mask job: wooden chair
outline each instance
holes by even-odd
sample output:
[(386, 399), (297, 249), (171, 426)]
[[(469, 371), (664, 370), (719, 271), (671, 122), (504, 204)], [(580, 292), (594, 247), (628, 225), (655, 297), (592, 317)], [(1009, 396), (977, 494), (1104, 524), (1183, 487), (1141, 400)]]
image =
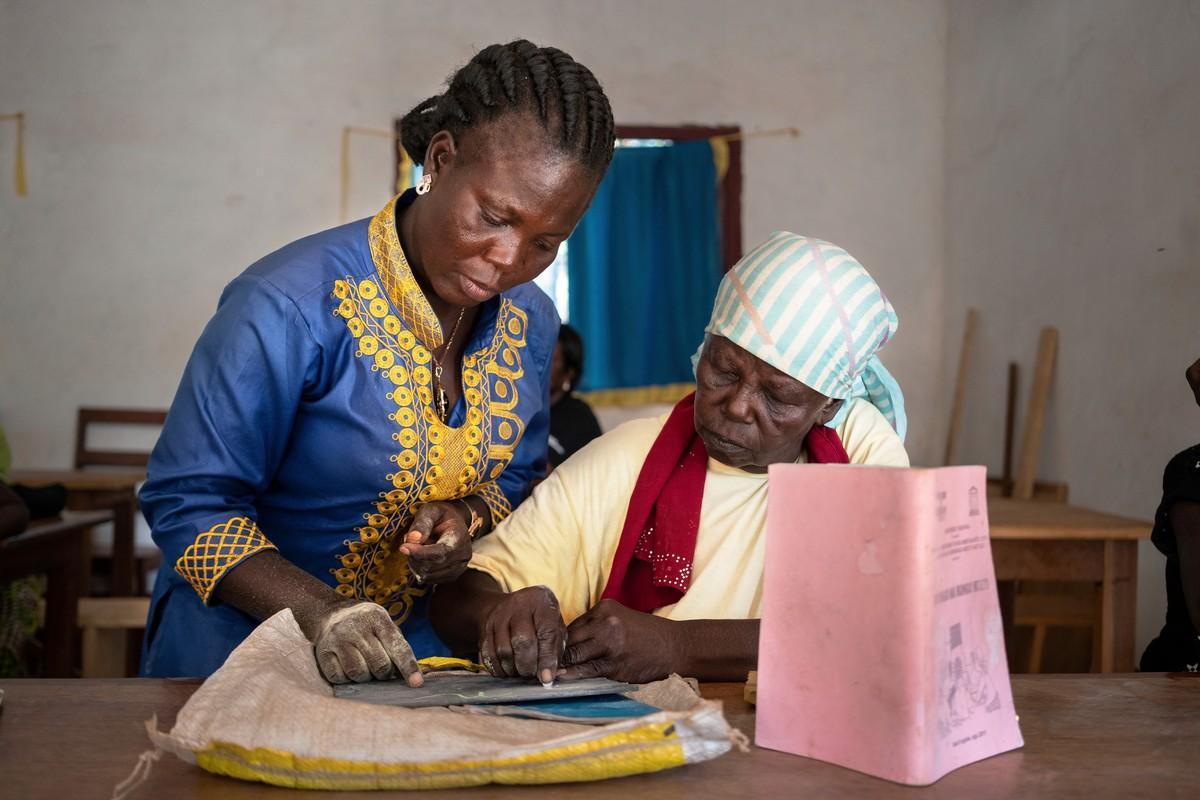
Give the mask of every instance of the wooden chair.
[(144, 630), (150, 602), (149, 597), (79, 598), (77, 617), (79, 626), (82, 630), (82, 678), (129, 677), (128, 653), (130, 649), (129, 634)]
[(146, 468), (150, 452), (115, 450), (93, 450), (88, 447), (88, 428), (97, 425), (147, 425), (160, 427), (165, 423), (167, 412), (163, 410), (82, 407), (78, 409), (74, 466), (76, 470), (94, 466), (104, 466)]
[[(1092, 651), (1091, 670), (1099, 671), (1099, 652), (1100, 598), (1098, 586), (1064, 583), (1023, 581), (1013, 587), (1013, 626), (1032, 628), (1032, 638), (1025, 662), (1026, 672), (1037, 674), (1043, 671), (1047, 637), (1051, 628), (1085, 628), (1090, 631)], [(1042, 502), (1067, 504), (1069, 495), (1069, 487), (1066, 483), (1034, 482), (1031, 500)], [(1002, 479), (988, 479), (988, 496), (1003, 496), (1005, 485)]]
[[(74, 467), (77, 471), (95, 467), (146, 468), (150, 455), (150, 451), (92, 449), (89, 445), (89, 429), (107, 425), (162, 427), (168, 414), (165, 410), (92, 407), (79, 407), (77, 415)], [(137, 595), (145, 594), (145, 575), (159, 566), (161, 555), (157, 548), (142, 546), (134, 550), (136, 590)], [(93, 572), (99, 574), (111, 574), (110, 562), (113, 554), (101, 547), (93, 553), (94, 568)]]
[(1025, 417), (1021, 448), (1019, 452), (1012, 496), (1018, 499), (1033, 499), (1037, 465), (1040, 455), (1046, 413), (1058, 349), (1058, 330), (1050, 325), (1041, 330), (1034, 379)]
[(956, 463), (957, 447), (965, 417), (965, 401), (969, 370), (975, 336), (978, 325), (978, 310), (969, 307), (967, 313), (952, 403), (950, 421), (943, 464), (948, 466)]
[(1032, 582), (1018, 585), (1014, 609), (1014, 625), (1033, 628), (1033, 635), (1028, 656), (1027, 671), (1034, 674), (1043, 672), (1047, 636), (1050, 628), (1082, 628), (1090, 630), (1091, 648), (1090, 670), (1098, 673), (1100, 666), (1100, 648), (1101, 602), (1099, 585), (1087, 584)]
[[(1014, 625), (1033, 628), (1028, 666), (1029, 672), (1038, 673), (1043, 669), (1046, 639), (1050, 628), (1085, 628), (1091, 632), (1091, 670), (1098, 671), (1101, 612), (1099, 586), (1049, 582), (1027, 582), (1017, 586), (1014, 607)], [(1047, 326), (1041, 331), (1032, 387), (1025, 417), (1025, 424), (1011, 496), (1022, 499), (1067, 503), (1068, 485), (1038, 482), (1035, 478), (1042, 442), (1045, 419), (1058, 352), (1059, 333), (1056, 328)]]
[[(1022, 471), (1018, 478), (1031, 499), (1067, 503), (1068, 488), (1066, 484), (1033, 480), (1041, 441), (1041, 434), (1057, 350), (1058, 331), (1048, 326), (1041, 332), (1035, 383), (1026, 416), (1030, 432), (1024, 439), (1020, 458)], [(965, 400), (971, 361), (979, 320), (978, 310), (970, 308), (967, 313), (955, 384), (944, 462), (948, 466), (957, 463), (957, 447), (965, 417)], [(1010, 362), (1008, 380), (1008, 407), (1006, 411), (1004, 473), (1002, 478), (988, 477), (987, 482), (988, 496), (1013, 497), (1015, 484), (1011, 468), (1017, 394), (1018, 365)]]

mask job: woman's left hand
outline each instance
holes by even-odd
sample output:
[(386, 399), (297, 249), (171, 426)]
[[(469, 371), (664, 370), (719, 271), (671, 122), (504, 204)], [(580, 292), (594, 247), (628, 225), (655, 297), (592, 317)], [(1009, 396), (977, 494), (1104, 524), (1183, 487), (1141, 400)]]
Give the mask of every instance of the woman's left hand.
[(419, 583), (441, 583), (455, 580), (465, 571), (472, 555), (472, 539), (461, 507), (448, 502), (431, 502), (421, 507), (415, 515), (400, 551), (408, 556), (410, 570)]
[(605, 599), (573, 622), (567, 629), (567, 649), (563, 662), (568, 666), (558, 671), (558, 677), (565, 680), (594, 677), (604, 677), (630, 683), (643, 683), (664, 678), (681, 669), (677, 639), (678, 623), (631, 609), (611, 599)]

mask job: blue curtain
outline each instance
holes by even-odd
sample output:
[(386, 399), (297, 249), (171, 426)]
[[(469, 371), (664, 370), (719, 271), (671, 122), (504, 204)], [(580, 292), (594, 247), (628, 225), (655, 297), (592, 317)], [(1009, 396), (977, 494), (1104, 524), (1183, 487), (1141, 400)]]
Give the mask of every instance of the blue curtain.
[(721, 276), (715, 166), (710, 144), (705, 140), (655, 147), (623, 147), (618, 150), (590, 208), (569, 240), (569, 319), (583, 337), (586, 354), (582, 390), (592, 390), (648, 386), (693, 381), (690, 357), (701, 341)]

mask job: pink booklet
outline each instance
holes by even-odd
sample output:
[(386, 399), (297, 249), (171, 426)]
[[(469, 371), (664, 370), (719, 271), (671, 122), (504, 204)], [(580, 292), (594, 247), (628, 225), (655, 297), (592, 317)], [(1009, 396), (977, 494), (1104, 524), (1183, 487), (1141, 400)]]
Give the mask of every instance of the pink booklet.
[(985, 469), (973, 466), (932, 469), (905, 469), (826, 465), (772, 465), (769, 472), (768, 526), (758, 673), (756, 742), (760, 746), (819, 759), (900, 783), (925, 786), (961, 766), (1023, 745), (1012, 700), (987, 522)]

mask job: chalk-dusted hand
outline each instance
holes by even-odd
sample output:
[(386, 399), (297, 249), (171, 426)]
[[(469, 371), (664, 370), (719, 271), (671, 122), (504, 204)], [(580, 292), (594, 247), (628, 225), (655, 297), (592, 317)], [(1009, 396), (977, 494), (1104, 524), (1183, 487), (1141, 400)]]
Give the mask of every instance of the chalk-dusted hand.
[(1200, 358), (1186, 370), (1186, 378), (1194, 394), (1197, 404), (1200, 405)]
[(442, 583), (457, 579), (466, 569), (472, 554), (472, 542), (465, 513), (461, 503), (432, 502), (421, 507), (415, 515), (400, 551), (408, 556), (410, 569), (420, 583)]
[(413, 651), (385, 609), (374, 602), (359, 602), (333, 606), (326, 616), (318, 622), (317, 633), (313, 640), (316, 659), (323, 676), (332, 683), (365, 682), (372, 679), (385, 680), (402, 676), (413, 687), (422, 685), (423, 679)]
[(643, 683), (664, 678), (679, 668), (678, 623), (631, 609), (611, 599), (605, 599), (570, 624), (567, 634), (566, 666), (557, 674), (564, 680), (595, 677), (603, 677), (631, 683)]
[(547, 684), (554, 680), (566, 640), (566, 629), (556, 596), (547, 586), (533, 586), (507, 595), (495, 605), (481, 625), (479, 640), (479, 655), (481, 663), (495, 676), (533, 678)]

